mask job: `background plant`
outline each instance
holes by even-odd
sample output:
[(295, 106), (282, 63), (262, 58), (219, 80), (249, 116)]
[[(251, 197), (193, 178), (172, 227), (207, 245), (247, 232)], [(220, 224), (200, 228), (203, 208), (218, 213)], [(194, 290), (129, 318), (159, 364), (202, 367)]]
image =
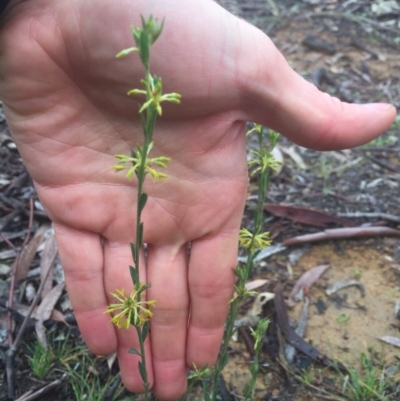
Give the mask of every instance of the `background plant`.
[[(254, 259), (260, 250), (270, 245), (269, 233), (263, 231), (263, 211), (266, 195), (270, 180), (271, 171), (275, 171), (280, 166), (280, 162), (276, 161), (272, 153), (280, 135), (272, 130), (267, 130), (261, 125), (255, 124), (253, 128), (248, 131), (247, 135), (255, 134), (258, 142), (258, 151), (252, 151), (253, 159), (249, 162), (249, 166), (252, 170), (252, 175), (258, 175), (259, 190), (256, 210), (254, 216), (254, 231), (244, 228), (240, 229), (239, 242), (247, 251), (247, 261), (244, 265), (239, 265), (234, 271), (237, 278), (237, 282), (235, 288), (235, 294), (230, 303), (230, 308), (226, 323), (222, 346), (219, 358), (213, 369), (212, 382), (209, 393), (204, 394), (205, 399), (215, 401), (218, 396), (218, 381), (221, 374), (228, 361), (228, 349), (231, 338), (234, 331), (234, 322), (238, 313), (238, 309), (241, 302), (246, 296), (252, 295), (255, 293), (246, 289), (245, 284), (253, 272)], [(268, 320), (261, 320), (258, 324), (256, 330), (252, 330), (252, 334), (255, 340), (255, 359), (251, 368), (251, 381), (246, 389), (245, 399), (254, 400), (254, 386), (259, 368), (258, 359), (262, 344), (261, 340), (267, 329), (268, 325)]]

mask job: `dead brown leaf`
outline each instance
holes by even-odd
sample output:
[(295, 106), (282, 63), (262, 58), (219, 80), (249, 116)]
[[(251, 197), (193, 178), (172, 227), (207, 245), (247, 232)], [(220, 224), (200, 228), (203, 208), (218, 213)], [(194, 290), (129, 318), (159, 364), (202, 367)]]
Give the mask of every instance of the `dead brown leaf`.
[(267, 283), (268, 283), (269, 280), (263, 279), (257, 279), (246, 283), (245, 286), (246, 290), (248, 291), (252, 291), (256, 289), (261, 287)]
[(43, 299), (41, 303), (38, 307), (36, 311), (36, 317), (37, 321), (35, 325), (35, 328), (38, 340), (44, 347), (47, 347), (46, 335), (45, 334), (43, 322), (49, 319), (56, 304), (64, 289), (65, 285), (64, 283), (60, 283), (51, 289), (51, 290)]
[(379, 341), (380, 340), (396, 347), (400, 347), (400, 339), (399, 337), (389, 336), (382, 336), (384, 337), (379, 337)]
[(24, 248), (21, 252), (20, 256), (16, 270), (16, 283), (17, 283), (26, 278), (28, 271), (37, 251), (37, 249), (44, 235), (48, 228), (48, 226), (41, 226), (38, 230), (34, 236)]
[(300, 223), (318, 227), (325, 228), (332, 224), (348, 227), (353, 227), (359, 224), (358, 223), (342, 217), (338, 217), (321, 211), (304, 207), (276, 204), (266, 204), (263, 209), (276, 216), (281, 217)]
[(309, 289), (330, 266), (330, 265), (326, 264), (324, 265), (319, 265), (307, 271), (298, 279), (289, 296), (288, 303), (289, 306), (294, 306), (296, 302), (296, 296), (300, 291), (305, 289)]
[[(53, 276), (53, 270), (51, 268), (54, 262), (58, 252), (57, 245), (54, 233), (52, 232), (46, 240), (42, 254), (41, 258), (40, 267), (40, 271), (41, 281), (45, 280), (41, 296), (41, 300), (50, 292), (52, 288)], [(48, 273), (48, 269), (51, 269), (49, 272)]]

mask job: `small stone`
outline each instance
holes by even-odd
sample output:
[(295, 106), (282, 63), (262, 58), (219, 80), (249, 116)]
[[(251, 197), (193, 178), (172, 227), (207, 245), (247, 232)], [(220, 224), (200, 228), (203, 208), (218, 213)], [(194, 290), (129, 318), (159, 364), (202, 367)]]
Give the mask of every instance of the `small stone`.
[(273, 375), (270, 371), (270, 373), (267, 373), (264, 378), (264, 382), (267, 387), (269, 387), (271, 384), (273, 379)]

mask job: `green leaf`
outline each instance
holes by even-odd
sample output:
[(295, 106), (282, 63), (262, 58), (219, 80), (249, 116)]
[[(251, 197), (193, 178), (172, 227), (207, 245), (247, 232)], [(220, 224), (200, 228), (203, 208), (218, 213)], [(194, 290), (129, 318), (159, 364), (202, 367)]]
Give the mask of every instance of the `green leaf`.
[(154, 142), (152, 140), (148, 145), (147, 151), (146, 153), (147, 157), (154, 146)]
[(164, 17), (160, 25), (157, 20), (154, 22), (154, 26), (152, 34), (152, 43), (153, 43), (157, 40), (161, 33), (163, 29), (165, 21), (165, 19)]
[(137, 158), (137, 155), (134, 149), (131, 149), (131, 157), (135, 159)]
[(228, 356), (226, 353), (225, 355), (221, 355), (221, 362), (220, 362), (222, 367), (225, 367), (228, 361)]
[(133, 283), (138, 283), (139, 281), (139, 279), (137, 269), (131, 266), (129, 266), (130, 270), (130, 272)]
[(150, 52), (150, 48), (149, 37), (148, 33), (145, 30), (141, 33), (140, 38), (140, 54), (143, 65), (147, 68), (149, 64)]
[(343, 323), (347, 322), (350, 318), (351, 317), (347, 315), (343, 313), (343, 314), (340, 315), (337, 320), (339, 323)]
[(121, 58), (126, 56), (131, 53), (134, 52), (138, 51), (138, 48), (136, 47), (132, 47), (130, 48), (124, 49), (117, 54), (116, 56), (117, 58)]
[(147, 321), (143, 324), (142, 335), (143, 341), (145, 341), (148, 335), (150, 326), (150, 322), (148, 321)]
[(145, 367), (143, 363), (139, 361), (138, 364), (138, 368), (142, 379), (145, 384), (147, 381), (147, 375)]
[(142, 27), (144, 30), (147, 26), (147, 22), (149, 21), (150, 23), (152, 20), (152, 15), (150, 15), (149, 19), (146, 21), (144, 17), (142, 16), (144, 15), (140, 15)]
[(139, 212), (140, 214), (143, 210), (145, 206), (148, 199), (148, 195), (146, 193), (142, 193), (139, 200), (139, 204), (138, 206)]
[(140, 352), (136, 349), (134, 348), (130, 348), (128, 352), (128, 353), (141, 356)]

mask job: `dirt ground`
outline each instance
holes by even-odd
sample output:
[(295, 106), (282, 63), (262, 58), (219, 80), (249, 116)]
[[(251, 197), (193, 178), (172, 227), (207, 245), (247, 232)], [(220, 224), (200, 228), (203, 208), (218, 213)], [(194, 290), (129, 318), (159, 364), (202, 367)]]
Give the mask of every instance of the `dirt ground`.
[[(351, 239), (339, 239), (289, 246), (277, 253), (259, 260), (253, 279), (269, 280), (256, 291), (274, 292), (279, 281), (286, 300), (298, 278), (314, 267), (323, 264), (330, 266), (314, 284), (305, 290), (309, 303), (305, 340), (330, 359), (359, 368), (361, 355), (366, 355), (393, 378), (390, 389), (394, 393), (400, 386), (400, 349), (378, 339), (384, 336), (400, 337), (400, 321), (396, 314), (396, 302), (400, 300), (400, 237), (380, 235)], [(281, 0), (220, 0), (227, 9), (267, 32), (288, 60), (292, 68), (326, 92), (352, 103), (383, 101), (393, 103), (400, 111), (400, 7), (396, 7), (396, 2), (351, 0)], [(358, 225), (398, 229), (400, 224), (399, 186), (400, 182), (400, 122), (399, 118), (390, 130), (370, 145), (347, 151), (320, 153), (299, 147), (282, 138), (277, 146), (284, 163), (282, 170), (273, 177), (266, 203), (316, 209), (337, 217), (344, 217)], [(298, 352), (292, 364), (285, 364), (283, 355), (286, 338), (280, 331), (274, 301), (263, 307), (263, 315), (271, 319), (271, 326), (265, 338), (261, 361), (261, 368), (256, 387), (256, 400), (345, 400), (341, 378), (348, 373), (336, 374), (317, 361)], [(4, 119), (0, 114), (0, 231), (10, 239), (24, 238), (28, 224), (30, 196), (35, 194), (8, 134)], [(249, 365), (252, 360), (247, 329), (243, 329), (231, 345), (230, 358), (224, 377), (230, 400), (240, 400), (249, 377)], [(265, 211), (265, 225), (276, 246), (297, 235), (316, 233), (324, 229), (317, 226), (315, 216), (305, 224), (303, 208), (284, 218)], [(24, 355), (25, 347), (17, 359), (19, 381), (17, 388), (18, 394), (47, 383), (32, 378)], [(12, 259), (12, 253), (4, 242), (0, 241), (0, 300), (6, 300), (9, 274), (4, 266)], [(0, 400), (6, 400), (6, 381), (3, 355), (7, 348), (6, 338), (0, 336)], [(257, 187), (251, 182), (244, 220), (245, 226), (252, 214)], [(341, 289), (328, 296), (326, 292), (330, 285), (343, 280), (352, 280), (360, 284)], [(301, 301), (288, 310), (290, 323), (295, 327), (305, 302)], [(37, 208), (33, 225), (34, 232), (49, 221)], [(69, 313), (65, 294), (58, 308), (65, 316)], [(241, 307), (241, 316), (245, 316), (253, 304), (251, 299)], [(57, 394), (49, 395), (48, 400), (68, 400), (68, 396)], [(106, 369), (104, 358), (96, 367), (100, 373)], [(80, 336), (72, 320), (74, 342)], [(341, 227), (340, 220), (335, 220), (328, 228)], [(33, 337), (33, 328), (26, 337), (27, 344)], [(54, 323), (51, 331), (56, 333), (60, 323)], [(313, 374), (312, 379), (305, 377), (303, 371)], [(386, 400), (400, 399), (398, 394)], [(376, 396), (364, 400), (383, 399)], [(4, 327), (0, 326), (0, 334), (4, 333)], [(16, 186), (10, 190), (12, 181)], [(193, 399), (202, 399), (193, 394)]]

